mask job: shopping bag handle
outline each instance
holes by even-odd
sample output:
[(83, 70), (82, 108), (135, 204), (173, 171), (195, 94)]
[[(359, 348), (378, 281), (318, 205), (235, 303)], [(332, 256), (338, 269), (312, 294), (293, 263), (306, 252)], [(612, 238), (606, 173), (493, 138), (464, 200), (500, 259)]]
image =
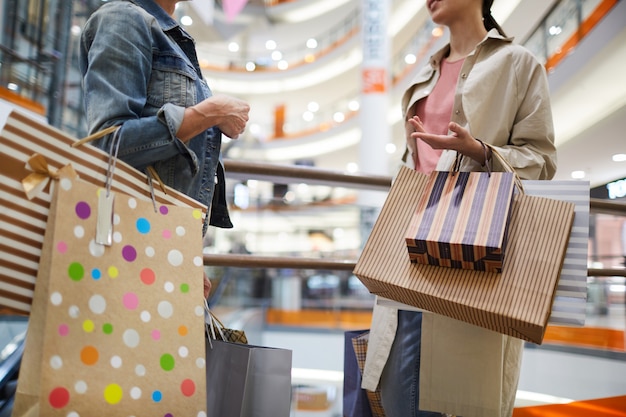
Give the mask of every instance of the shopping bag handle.
[(93, 141), (111, 133), (116, 132), (122, 125), (114, 125), (107, 128), (101, 130), (79, 140), (71, 144), (71, 147), (75, 148), (89, 142)]
[(217, 317), (210, 309), (207, 301), (205, 298), (204, 303), (205, 311), (206, 315), (205, 328), (209, 334), (208, 340), (211, 348), (212, 348), (212, 339), (217, 340), (215, 329), (216, 328), (222, 341), (227, 341), (227, 339), (223, 332), (223, 330), (225, 327), (221, 321)]
[[(485, 166), (487, 170), (487, 174), (490, 175), (493, 170), (489, 163), (495, 158), (499, 161), (505, 172), (512, 173), (514, 177), (514, 181), (521, 194), (525, 194), (524, 187), (520, 177), (510, 163), (491, 145), (479, 140), (485, 152)], [(459, 171), (464, 155), (459, 152), (457, 152), (454, 162), (450, 170), (453, 174)], [(488, 154), (487, 150), (491, 150), (491, 158), (488, 159)]]
[[(521, 179), (513, 167), (508, 160), (507, 160), (499, 153), (495, 147), (489, 144), (483, 142), (483, 145), (487, 147), (491, 152), (492, 157), (491, 160), (496, 159), (498, 160), (499, 164), (503, 167), (505, 172), (509, 172), (514, 174), (514, 180), (516, 185), (521, 193), (525, 194), (524, 186)], [(486, 162), (487, 165), (490, 162)]]
[[(109, 152), (109, 170), (110, 170), (112, 161), (111, 160), (111, 156), (115, 151), (115, 159), (117, 159), (117, 152), (119, 148), (120, 134), (119, 130), (122, 125), (114, 125), (96, 132), (77, 141), (72, 143), (71, 147), (75, 148), (81, 146), (86, 143), (99, 139), (109, 134), (115, 134), (111, 144), (111, 149)], [(165, 186), (154, 167), (150, 165), (146, 169), (146, 173), (148, 184), (150, 188), (150, 194), (155, 212), (157, 212), (156, 199), (154, 192), (154, 184), (155, 179), (158, 183), (160, 188), (165, 195), (167, 192)], [(111, 188), (107, 187), (107, 196)], [(107, 172), (107, 181), (109, 181), (109, 177)], [(116, 149), (113, 151), (113, 146)]]

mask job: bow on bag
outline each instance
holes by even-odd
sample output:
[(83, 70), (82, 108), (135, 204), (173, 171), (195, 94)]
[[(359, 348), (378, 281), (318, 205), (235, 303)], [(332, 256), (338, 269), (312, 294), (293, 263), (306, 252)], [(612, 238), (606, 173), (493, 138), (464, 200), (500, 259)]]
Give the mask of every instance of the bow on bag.
[(39, 154), (34, 154), (29, 159), (27, 164), (34, 172), (30, 174), (22, 180), (22, 185), (28, 199), (31, 200), (41, 192), (47, 185), (50, 179), (68, 178), (72, 179), (77, 177), (78, 175), (72, 166), (68, 164), (54, 172), (49, 166), (45, 157)]

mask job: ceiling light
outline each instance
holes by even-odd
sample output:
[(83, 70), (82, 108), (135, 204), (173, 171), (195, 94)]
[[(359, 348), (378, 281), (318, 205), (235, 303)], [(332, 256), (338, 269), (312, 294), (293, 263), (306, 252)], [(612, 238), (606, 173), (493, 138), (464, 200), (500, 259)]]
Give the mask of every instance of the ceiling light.
[(389, 154), (393, 154), (395, 153), (397, 148), (395, 144), (391, 143), (388, 143), (385, 147), (387, 153)]
[(231, 52), (235, 52), (239, 51), (239, 47), (238, 43), (234, 42), (230, 42), (228, 46), (229, 51)]
[(317, 102), (313, 101), (310, 101), (307, 106), (308, 110), (312, 112), (316, 112), (318, 111), (320, 106), (319, 105)]
[(571, 177), (574, 179), (584, 179), (586, 175), (585, 171), (579, 170), (575, 171), (574, 171), (571, 173)]
[(562, 28), (559, 26), (552, 25), (548, 30), (548, 32), (551, 36), (555, 36), (558, 35), (562, 32)]
[(413, 54), (407, 54), (404, 59), (405, 63), (408, 64), (414, 64), (416, 61), (416, 56)]
[(183, 16), (182, 16), (180, 20), (181, 24), (185, 26), (191, 26), (193, 23), (193, 21), (191, 17), (187, 15)]
[(351, 100), (348, 104), (348, 109), (353, 112), (355, 112), (359, 110), (360, 106), (360, 104), (358, 100)]
[(280, 51), (276, 50), (274, 50), (271, 55), (271, 56), (274, 61), (278, 61), (282, 59), (282, 53)]
[(306, 45), (309, 49), (313, 49), (317, 48), (318, 44), (317, 40), (313, 38), (311, 38), (307, 40)]
[(621, 154), (616, 154), (612, 156), (612, 160), (615, 162), (626, 162), (626, 154), (620, 153)]
[(250, 123), (249, 131), (253, 134), (258, 134), (261, 132), (261, 128), (259, 124), (257, 123), (252, 123), (251, 125)]
[(304, 61), (308, 64), (315, 62), (316, 58), (315, 55), (311, 54), (306, 54), (304, 58)]
[(308, 111), (307, 111), (303, 113), (303, 119), (308, 122), (312, 121), (314, 119), (314, 115), (312, 112)]
[(338, 123), (344, 122), (345, 118), (344, 114), (340, 112), (335, 112), (333, 116), (333, 120)]
[(278, 69), (282, 70), (286, 70), (288, 67), (289, 66), (287, 61), (283, 60), (280, 60), (277, 65)]
[(351, 162), (352, 163), (348, 163), (346, 167), (346, 170), (351, 173), (356, 173), (358, 170), (358, 164)]
[(250, 61), (251, 62), (247, 62), (245, 68), (246, 66), (246, 70), (250, 72), (254, 71), (256, 68), (256, 67), (255, 63)]
[(277, 45), (275, 41), (271, 40), (267, 40), (265, 44), (266, 49), (271, 50), (272, 50), (276, 49)]
[(81, 27), (78, 25), (73, 25), (71, 28), (71, 34), (74, 36), (79, 36), (81, 32)]

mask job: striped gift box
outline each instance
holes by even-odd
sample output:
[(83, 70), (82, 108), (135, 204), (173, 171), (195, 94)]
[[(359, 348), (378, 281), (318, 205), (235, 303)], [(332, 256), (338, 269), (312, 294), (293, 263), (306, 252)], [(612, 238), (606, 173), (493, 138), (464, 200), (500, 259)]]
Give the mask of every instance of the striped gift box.
[(514, 192), (514, 174), (503, 172), (486, 173), (482, 172), (454, 172), (436, 171), (430, 174), (425, 191), (421, 196), (406, 234), (406, 243), (411, 262), (431, 265), (490, 272), (501, 272), (504, 260), (507, 234)]
[[(75, 148), (70, 147), (76, 139), (59, 130), (13, 109), (9, 114), (0, 136), (0, 310), (29, 315), (51, 199), (49, 187), (29, 201), (20, 181), (33, 172), (26, 166), (29, 158), (36, 153), (44, 156), (51, 170), (55, 171), (70, 163), (82, 180), (100, 185), (105, 183), (108, 160), (108, 154), (90, 145), (85, 145)], [(122, 161), (117, 161), (112, 189), (145, 200), (151, 200), (147, 176)], [(187, 207), (198, 208), (206, 212), (207, 206), (171, 188), (166, 188), (167, 194), (155, 187), (155, 198), (158, 203)], [(0, 107), (0, 113), (7, 110)]]

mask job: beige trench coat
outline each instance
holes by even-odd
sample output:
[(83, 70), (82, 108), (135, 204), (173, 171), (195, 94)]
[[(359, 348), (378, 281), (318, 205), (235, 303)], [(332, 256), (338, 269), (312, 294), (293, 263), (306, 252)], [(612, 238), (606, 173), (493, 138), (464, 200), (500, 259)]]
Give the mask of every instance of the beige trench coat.
[[(556, 154), (553, 125), (546, 70), (527, 50), (492, 30), (465, 60), (457, 84), (451, 120), (468, 129), (473, 136), (493, 145), (512, 166), (522, 179), (552, 179), (556, 170)], [(420, 381), (420, 409), (437, 411), (465, 417), (508, 417), (512, 414), (521, 364), (523, 341), (438, 315), (423, 313)], [(397, 326), (397, 309), (376, 305), (374, 311), (362, 386), (370, 391), (376, 389), (392, 346)], [(439, 77), (439, 63), (449, 52), (449, 44), (432, 56), (430, 62), (412, 81), (402, 99), (402, 107), (406, 117), (413, 104), (430, 93)], [(449, 170), (457, 154), (453, 151), (443, 151), (436, 170)], [(463, 158), (461, 171), (477, 171), (485, 169), (469, 158)], [(407, 145), (404, 161), (409, 167), (413, 165), (412, 149)], [(503, 170), (498, 166), (493, 166), (493, 170)]]

